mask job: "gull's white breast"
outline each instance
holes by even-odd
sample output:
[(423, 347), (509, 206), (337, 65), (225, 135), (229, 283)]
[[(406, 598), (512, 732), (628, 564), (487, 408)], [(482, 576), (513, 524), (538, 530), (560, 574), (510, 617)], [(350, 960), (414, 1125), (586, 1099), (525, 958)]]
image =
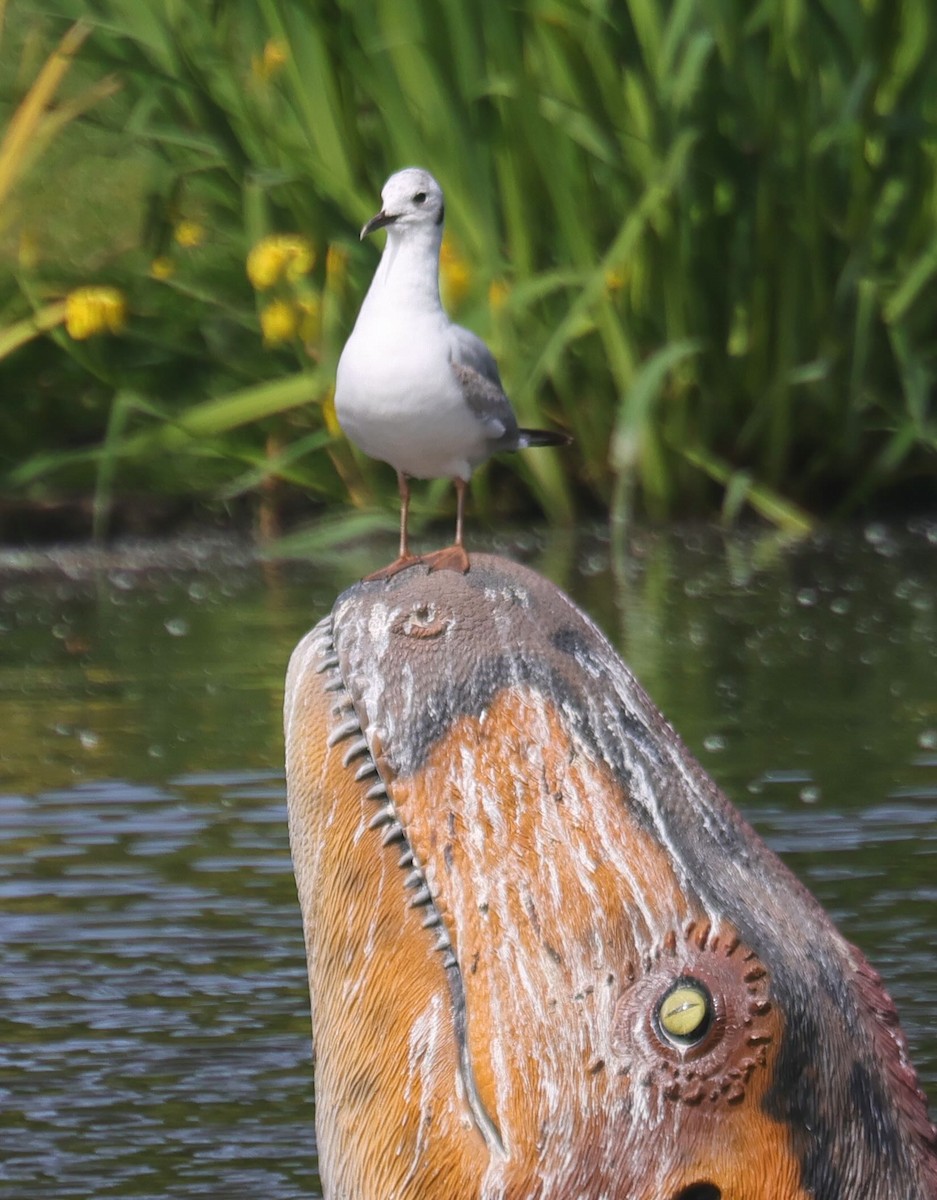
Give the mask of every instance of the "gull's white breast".
[(473, 468), (489, 456), (492, 449), (483, 425), (466, 404), (458, 379), (452, 369), (448, 320), (443, 312), (418, 314), (409, 313), (404, 321), (387, 305), (378, 314), (371, 310), (365, 320), (360, 318), (342, 353), (337, 372), (335, 402), (337, 419), (348, 437), (369, 456), (387, 462), (396, 469), (416, 478), (468, 478)]

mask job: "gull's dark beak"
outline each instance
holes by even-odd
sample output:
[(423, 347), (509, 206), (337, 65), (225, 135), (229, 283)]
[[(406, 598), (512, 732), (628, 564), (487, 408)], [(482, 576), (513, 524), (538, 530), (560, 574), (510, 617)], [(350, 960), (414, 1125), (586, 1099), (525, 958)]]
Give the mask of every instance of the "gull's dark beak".
[(394, 214), (389, 214), (382, 210), (370, 219), (362, 228), (360, 234), (361, 240), (380, 228), (385, 227), (393, 223), (398, 219), (398, 215)]

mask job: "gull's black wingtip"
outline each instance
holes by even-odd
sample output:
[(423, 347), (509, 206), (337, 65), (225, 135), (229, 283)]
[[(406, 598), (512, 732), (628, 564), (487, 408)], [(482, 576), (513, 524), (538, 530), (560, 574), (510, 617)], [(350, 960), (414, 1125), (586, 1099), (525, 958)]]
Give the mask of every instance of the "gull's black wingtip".
[(551, 446), (563, 446), (572, 444), (573, 440), (572, 436), (564, 432), (521, 428), (517, 432), (517, 449), (536, 447)]

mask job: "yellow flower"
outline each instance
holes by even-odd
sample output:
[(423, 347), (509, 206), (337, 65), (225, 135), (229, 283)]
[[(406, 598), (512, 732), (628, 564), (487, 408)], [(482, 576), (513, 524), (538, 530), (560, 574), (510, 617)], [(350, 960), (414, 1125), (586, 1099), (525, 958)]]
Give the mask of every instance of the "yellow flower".
[(169, 256), (160, 256), (153, 259), (150, 265), (149, 273), (152, 278), (158, 280), (168, 280), (175, 272), (175, 265)]
[(494, 312), (500, 311), (505, 305), (510, 294), (510, 289), (507, 283), (502, 280), (495, 279), (491, 283), (488, 290), (488, 300), (489, 308)]
[(623, 289), (627, 282), (627, 276), (625, 270), (621, 268), (613, 268), (606, 271), (604, 277), (604, 283), (606, 291), (611, 294), (615, 294)]
[(302, 298), (297, 301), (298, 318), (298, 333), (301, 340), (308, 343), (316, 340), (320, 330), (321, 304), (319, 295), (313, 294)]
[(203, 226), (198, 222), (189, 219), (179, 220), (175, 226), (173, 232), (174, 239), (181, 248), (193, 248), (198, 246), (203, 242), (205, 231)]
[(256, 79), (262, 82), (267, 82), (279, 73), (289, 59), (289, 49), (287, 44), (283, 39), (271, 38), (265, 45), (261, 55), (252, 56), (252, 71)]
[(246, 261), (247, 275), (253, 287), (259, 291), (267, 290), (275, 285), (281, 274), (283, 267), (283, 256), (271, 237), (258, 242), (250, 251)]
[(456, 248), (447, 234), (443, 240), (440, 255), (440, 270), (443, 294), (448, 306), (457, 309), (467, 294), (471, 280), (471, 273), (468, 263)]
[(251, 249), (247, 257), (246, 266), (248, 277), (253, 287), (260, 292), (272, 287), (284, 277), (291, 282), (295, 282), (311, 271), (315, 263), (315, 252), (310, 242), (300, 235), (274, 234), (263, 238)]
[(259, 314), (264, 343), (269, 346), (281, 344), (296, 336), (299, 326), (299, 313), (296, 307), (283, 300), (274, 300), (263, 308)]
[(124, 326), (127, 316), (127, 306), (125, 297), (117, 288), (89, 286), (77, 289), (67, 296), (65, 321), (68, 334), (75, 340), (83, 340), (103, 332), (118, 333)]

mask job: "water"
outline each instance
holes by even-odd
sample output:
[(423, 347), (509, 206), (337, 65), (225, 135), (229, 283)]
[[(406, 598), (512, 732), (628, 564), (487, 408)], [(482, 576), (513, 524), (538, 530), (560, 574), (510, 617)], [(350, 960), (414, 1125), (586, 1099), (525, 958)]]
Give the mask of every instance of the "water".
[[(239, 1197), (278, 1200), (316, 1196), (313, 1095), (302, 937), (287, 844), (280, 719), (283, 671), (293, 644), (376, 554), (363, 552), (340, 562), (263, 566), (190, 551), (160, 568), (138, 554), (91, 569), (83, 558), (67, 555), (56, 570), (29, 574), (18, 561), (0, 565), (0, 1196), (12, 1200), (114, 1197)], [(602, 537), (523, 538), (509, 547), (572, 593), (610, 635), (678, 730), (741, 809), (882, 971), (897, 1002), (925, 1088), (937, 1100), (937, 958), (937, 526), (920, 523), (901, 530), (875, 526), (811, 545), (785, 548), (771, 537), (639, 533), (613, 571)]]

